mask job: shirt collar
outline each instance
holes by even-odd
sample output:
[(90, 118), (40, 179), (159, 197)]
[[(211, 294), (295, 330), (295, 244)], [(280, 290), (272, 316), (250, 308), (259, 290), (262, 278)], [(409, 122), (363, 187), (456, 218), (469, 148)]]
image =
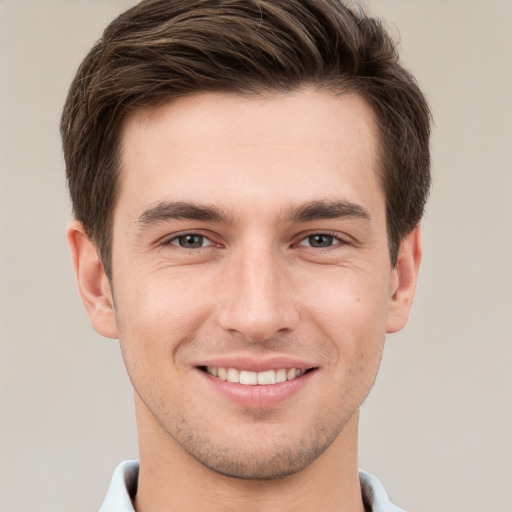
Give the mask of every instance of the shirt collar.
[[(102, 505), (99, 512), (135, 512), (133, 507), (132, 500), (136, 493), (137, 489), (139, 466), (138, 461), (131, 460), (122, 462), (115, 470), (108, 492)], [(381, 483), (373, 476), (361, 470), (359, 474), (363, 497), (364, 502), (369, 511), (374, 512), (405, 512), (391, 503)]]
[(372, 512), (405, 512), (393, 504), (392, 504), (384, 488), (377, 478), (370, 474), (360, 470), (359, 475), (363, 498), (363, 500), (367, 509)]
[(121, 463), (116, 469), (113, 475), (107, 494), (99, 512), (135, 512), (133, 507), (132, 500), (136, 493), (138, 480), (139, 466), (138, 461), (130, 460)]

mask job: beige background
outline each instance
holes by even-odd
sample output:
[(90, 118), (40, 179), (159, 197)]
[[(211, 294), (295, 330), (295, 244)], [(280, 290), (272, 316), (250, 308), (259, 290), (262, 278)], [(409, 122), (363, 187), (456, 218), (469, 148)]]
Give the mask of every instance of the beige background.
[[(394, 500), (410, 512), (453, 512), (512, 511), (512, 112), (512, 0), (367, 0), (370, 10), (389, 21), (390, 31), (399, 38), (404, 61), (416, 75), (428, 95), (436, 121), (433, 142), (435, 184), (424, 225), (425, 254), (417, 300), (408, 329), (389, 338), (377, 385), (362, 410), (360, 465), (380, 477)], [(109, 19), (133, 3), (129, 0), (0, 0), (0, 342), (0, 512), (76, 512), (97, 510), (118, 461), (137, 456), (130, 387), (121, 362), (117, 342), (102, 339), (91, 330), (75, 289), (64, 234), (69, 212), (58, 132), (58, 119), (67, 88), (80, 61)]]

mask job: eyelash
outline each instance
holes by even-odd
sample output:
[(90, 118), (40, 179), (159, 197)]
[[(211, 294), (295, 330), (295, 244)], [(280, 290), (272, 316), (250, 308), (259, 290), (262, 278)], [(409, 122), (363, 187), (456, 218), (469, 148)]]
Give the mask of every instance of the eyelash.
[[(312, 249), (330, 249), (339, 246), (347, 245), (349, 242), (338, 235), (328, 232), (314, 232), (302, 238), (296, 246), (304, 246), (308, 247)], [(315, 247), (311, 245), (311, 239), (316, 237), (322, 237), (330, 239), (331, 245), (324, 247)], [(308, 241), (309, 240), (310, 244), (305, 246), (304, 242)]]
[[(221, 245), (215, 243), (211, 238), (204, 234), (199, 232), (191, 232), (189, 233), (184, 233), (178, 234), (169, 239), (164, 241), (163, 245), (173, 245), (182, 249), (189, 250), (194, 250), (203, 249), (210, 246)], [(202, 245), (199, 247), (184, 247), (179, 243), (180, 239), (184, 239), (189, 238), (195, 237), (200, 238), (202, 242), (206, 241), (211, 242), (207, 245)]]
[[(216, 243), (208, 236), (200, 232), (191, 232), (185, 233), (178, 234), (167, 240), (162, 245), (172, 245), (186, 250), (193, 251), (214, 246), (220, 247), (222, 245)], [(298, 243), (292, 245), (296, 247), (307, 247), (313, 249), (330, 249), (337, 246), (347, 245), (349, 242), (337, 235), (327, 232), (314, 232), (302, 237)], [(201, 247), (183, 247), (180, 243), (180, 239), (186, 239), (187, 237), (194, 238), (200, 238)], [(314, 247), (311, 243), (312, 239), (316, 237), (321, 237), (326, 238), (330, 245), (322, 247)], [(203, 245), (204, 241), (211, 242), (206, 245)], [(309, 244), (303, 243), (309, 241)]]

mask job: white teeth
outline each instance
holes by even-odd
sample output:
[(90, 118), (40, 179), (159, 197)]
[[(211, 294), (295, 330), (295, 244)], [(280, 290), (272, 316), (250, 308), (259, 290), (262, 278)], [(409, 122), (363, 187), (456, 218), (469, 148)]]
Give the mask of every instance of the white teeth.
[(227, 371), (227, 381), (233, 383), (238, 383), (240, 380), (240, 371), (234, 368), (228, 368)]
[(257, 377), (257, 383), (261, 385), (275, 384), (276, 382), (276, 372), (273, 370), (267, 370), (269, 371), (258, 372)]
[(258, 374), (255, 372), (242, 370), (241, 372), (240, 370), (240, 376), (239, 381), (241, 384), (250, 385), (254, 385), (258, 384)]
[(287, 379), (287, 373), (286, 369), (280, 369), (275, 372), (275, 379), (276, 383), (278, 383), (285, 382)]
[(304, 374), (307, 370), (294, 368), (286, 369), (268, 370), (260, 372), (256, 372), (245, 370), (239, 370), (235, 368), (213, 367), (209, 365), (206, 369), (207, 373), (219, 378), (220, 380), (247, 385), (269, 385), (284, 382), (287, 380), (292, 380)]

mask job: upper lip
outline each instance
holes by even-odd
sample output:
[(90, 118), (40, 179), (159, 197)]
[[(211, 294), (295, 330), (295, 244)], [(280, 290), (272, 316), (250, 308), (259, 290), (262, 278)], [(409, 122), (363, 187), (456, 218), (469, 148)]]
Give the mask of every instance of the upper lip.
[(282, 355), (262, 356), (257, 357), (253, 355), (238, 355), (236, 356), (222, 356), (207, 358), (199, 362), (193, 366), (200, 367), (213, 367), (234, 368), (247, 371), (260, 372), (269, 370), (297, 368), (298, 369), (309, 369), (319, 367), (317, 363), (294, 357)]

